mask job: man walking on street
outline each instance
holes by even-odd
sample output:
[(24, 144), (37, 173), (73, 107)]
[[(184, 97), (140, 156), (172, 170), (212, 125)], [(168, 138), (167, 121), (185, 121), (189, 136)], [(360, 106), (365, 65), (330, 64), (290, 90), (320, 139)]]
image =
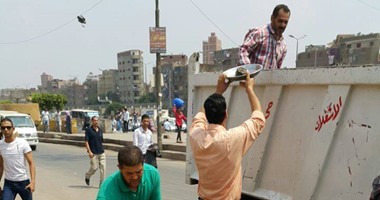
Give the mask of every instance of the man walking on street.
[[(3, 118), (1, 121), (1, 132), (5, 139), (0, 141), (0, 180), (2, 177), (4, 172), (3, 200), (14, 200), (18, 193), (23, 200), (32, 200), (32, 194), (35, 190), (35, 177), (36, 175), (34, 162), (32, 158), (32, 151), (29, 145), (26, 140), (16, 137), (14, 133), (14, 126), (12, 121), (8, 118)], [(28, 177), (25, 160), (28, 162), (29, 168), (30, 180)]]
[(98, 117), (94, 115), (91, 119), (92, 122), (92, 126), (86, 130), (85, 135), (85, 145), (88, 155), (90, 159), (90, 167), (88, 171), (85, 175), (85, 181), (87, 185), (90, 185), (90, 177), (97, 171), (98, 167), (100, 171), (100, 179), (99, 188), (100, 186), (104, 180), (105, 176), (106, 163), (106, 159), (105, 152), (103, 146), (103, 133), (101, 129), (99, 128), (98, 123)]
[(244, 87), (248, 97), (248, 102), (246, 106), (251, 108), (251, 114), (249, 118), (240, 125), (230, 129), (226, 129), (227, 120), (228, 116), (226, 108), (226, 103), (225, 99), (222, 95), (226, 90), (230, 82), (226, 82), (226, 75), (223, 74), (219, 76), (215, 93), (209, 96), (205, 101), (203, 106), (194, 118), (189, 134), (189, 140), (194, 157), (195, 163), (199, 172), (198, 194), (200, 199), (207, 200), (238, 200), (241, 198), (242, 182), (241, 162), (244, 155), (262, 131), (265, 124), (265, 120), (259, 100), (255, 94), (254, 89), (254, 81), (247, 72), (245, 82), (240, 82), (240, 85)]
[(156, 156), (156, 150), (152, 148), (153, 144), (152, 134), (151, 129), (150, 131), (148, 127), (150, 122), (149, 116), (147, 114), (143, 114), (141, 118), (141, 127), (137, 128), (134, 132), (133, 137), (133, 145), (134, 145), (140, 148), (143, 154), (145, 163), (149, 164), (156, 167), (157, 169)]

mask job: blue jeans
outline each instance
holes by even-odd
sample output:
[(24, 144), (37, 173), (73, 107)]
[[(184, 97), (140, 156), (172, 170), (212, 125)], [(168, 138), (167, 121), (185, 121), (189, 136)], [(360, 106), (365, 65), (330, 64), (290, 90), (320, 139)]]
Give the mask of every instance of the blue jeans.
[(4, 181), (3, 196), (3, 200), (14, 200), (17, 194), (19, 194), (22, 199), (23, 200), (32, 200), (32, 194), (30, 190), (24, 188), (31, 183), (29, 179), (24, 181), (12, 181), (5, 179)]

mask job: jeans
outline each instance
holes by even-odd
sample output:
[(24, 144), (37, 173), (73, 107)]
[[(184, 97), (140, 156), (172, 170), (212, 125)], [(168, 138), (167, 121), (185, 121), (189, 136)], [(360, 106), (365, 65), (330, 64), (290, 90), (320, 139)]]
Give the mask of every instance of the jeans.
[(32, 200), (32, 194), (30, 190), (24, 188), (31, 183), (29, 179), (24, 181), (12, 181), (5, 179), (4, 181), (3, 196), (3, 200), (14, 200), (17, 194), (19, 194), (22, 199), (23, 200)]
[(43, 120), (43, 131), (44, 133), (48, 133), (49, 131), (49, 121), (45, 120)]

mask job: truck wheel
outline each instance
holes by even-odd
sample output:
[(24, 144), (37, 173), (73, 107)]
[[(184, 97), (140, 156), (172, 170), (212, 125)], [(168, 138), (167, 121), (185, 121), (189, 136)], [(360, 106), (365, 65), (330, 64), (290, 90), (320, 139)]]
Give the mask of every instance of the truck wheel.
[(31, 146), (32, 151), (36, 151), (37, 146), (36, 145), (32, 145), (34, 146)]

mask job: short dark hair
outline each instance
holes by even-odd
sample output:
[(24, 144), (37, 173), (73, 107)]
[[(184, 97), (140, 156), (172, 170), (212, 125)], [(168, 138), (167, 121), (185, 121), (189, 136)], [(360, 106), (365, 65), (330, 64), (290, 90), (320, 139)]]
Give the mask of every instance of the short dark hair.
[(13, 122), (10, 118), (6, 117), (0, 120), (2, 121), (0, 123), (6, 122), (10, 122), (12, 126), (13, 127), (14, 127)]
[(93, 116), (92, 118), (91, 116), (91, 121), (92, 121), (96, 118), (98, 118), (98, 116)]
[(143, 114), (141, 118), (141, 122), (142, 121), (147, 118), (148, 120), (150, 118), (149, 115), (145, 114)]
[(135, 166), (139, 164), (143, 164), (143, 156), (142, 152), (139, 148), (139, 147), (132, 145), (126, 145), (119, 150), (118, 155), (118, 164), (121, 166)]
[(204, 106), (206, 117), (209, 123), (216, 124), (221, 124), (223, 121), (225, 117), (226, 113), (226, 103), (225, 98), (221, 95), (216, 93), (209, 96), (204, 103)]
[(279, 14), (279, 12), (281, 9), (285, 11), (283, 12), (290, 13), (290, 9), (288, 8), (289, 7), (283, 4), (280, 4), (276, 6), (273, 11), (272, 15), (275, 19)]

